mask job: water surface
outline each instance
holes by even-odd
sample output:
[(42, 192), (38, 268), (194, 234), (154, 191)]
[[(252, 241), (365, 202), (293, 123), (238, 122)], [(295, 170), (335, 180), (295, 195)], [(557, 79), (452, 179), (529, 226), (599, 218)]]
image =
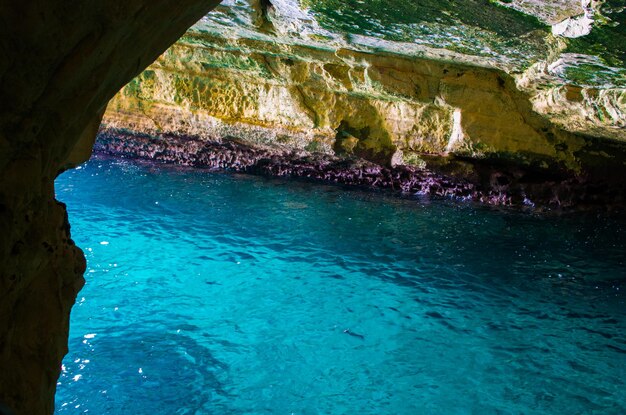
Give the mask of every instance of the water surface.
[(592, 414), (626, 414), (626, 268), (626, 220), (599, 215), (537, 216), (452, 202), (400, 198), (309, 183), (139, 165), (127, 161), (95, 159), (77, 170), (69, 171), (57, 180), (57, 197), (68, 204), (73, 236), (88, 258), (87, 282), (73, 310), (68, 353), (58, 385), (56, 414)]

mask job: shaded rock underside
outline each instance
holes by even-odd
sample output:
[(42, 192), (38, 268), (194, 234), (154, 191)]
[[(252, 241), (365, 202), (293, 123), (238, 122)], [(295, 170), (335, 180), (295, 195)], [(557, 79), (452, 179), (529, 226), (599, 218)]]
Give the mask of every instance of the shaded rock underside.
[(84, 281), (85, 260), (81, 251), (71, 240), (65, 207), (55, 200), (54, 181), (59, 172), (88, 158), (106, 104), (119, 89), (148, 65), (218, 1), (201, 0), (141, 0), (68, 2), (64, 0), (4, 2), (0, 8), (0, 155), (0, 326), (0, 407), (8, 406), (17, 415), (34, 415), (51, 414), (54, 409), (54, 394), (63, 356), (66, 352), (70, 310)]

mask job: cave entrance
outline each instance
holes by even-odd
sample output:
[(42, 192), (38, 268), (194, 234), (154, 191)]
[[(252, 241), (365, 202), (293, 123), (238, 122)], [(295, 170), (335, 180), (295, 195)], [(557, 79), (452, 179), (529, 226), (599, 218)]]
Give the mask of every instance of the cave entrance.
[(367, 140), (370, 134), (370, 127), (367, 126), (360, 129), (354, 128), (347, 121), (342, 120), (336, 130), (335, 143), (334, 141), (333, 149), (337, 155), (359, 155), (361, 149), (358, 144)]

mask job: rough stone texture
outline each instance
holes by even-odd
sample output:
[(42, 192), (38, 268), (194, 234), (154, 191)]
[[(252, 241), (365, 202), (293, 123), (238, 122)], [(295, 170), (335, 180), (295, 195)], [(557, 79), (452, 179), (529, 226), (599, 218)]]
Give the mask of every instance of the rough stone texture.
[(475, 160), (451, 158), (432, 160), (427, 166), (410, 166), (402, 165), (388, 167), (356, 157), (339, 157), (332, 155), (251, 143), (231, 137), (209, 139), (205, 137), (164, 134), (151, 135), (131, 133), (127, 131), (103, 128), (100, 133), (94, 149), (96, 154), (200, 168), (226, 170), (266, 176), (297, 178), (374, 189), (383, 189), (410, 196), (444, 197), (499, 206), (512, 206), (535, 212), (623, 208), (626, 201), (626, 188), (621, 180), (612, 180), (609, 176), (599, 180), (588, 177), (553, 173), (549, 176), (535, 169), (523, 168), (507, 165), (496, 165)]
[[(573, 38), (555, 37), (548, 25), (579, 16), (577, 6), (563, 0), (462, 1), (348, 0), (225, 0), (219, 14), (205, 19), (147, 73), (126, 88), (113, 104), (106, 121), (117, 128), (125, 125), (159, 133), (177, 130), (208, 137), (205, 127), (240, 132), (251, 139), (315, 151), (352, 153), (378, 161), (420, 164), (419, 154), (445, 152), (474, 157), (494, 156), (522, 163), (569, 169), (577, 174), (620, 175), (623, 167), (625, 65), (624, 0), (588, 1), (584, 15), (594, 22), (589, 35)], [(66, 346), (69, 310), (83, 281), (84, 257), (71, 241), (64, 207), (54, 200), (53, 180), (59, 172), (87, 158), (95, 131), (107, 101), (218, 1), (214, 0), (31, 0), (3, 2), (0, 7), (0, 292), (0, 399), (23, 415), (52, 413), (55, 383)], [(541, 20), (519, 14), (515, 9), (536, 14)], [(279, 160), (266, 166), (268, 171), (281, 166)], [(544, 4), (567, 10), (546, 11)], [(615, 141), (597, 140), (592, 137), (612, 137)], [(494, 185), (508, 185), (496, 177)]]
[[(493, 5), (471, 0), (458, 3), (424, 1), (418, 5), (392, 1), (385, 7), (377, 2), (348, 9), (351, 2), (276, 0), (263, 8), (261, 2), (224, 1), (215, 14), (208, 15), (112, 100), (104, 119), (106, 127), (153, 134), (183, 134), (205, 138), (235, 136), (246, 141), (328, 154), (356, 155), (383, 164), (423, 165), (428, 155), (451, 156), (511, 163), (550, 172), (568, 170), (574, 175), (589, 174), (609, 163), (617, 175), (626, 170), (621, 148), (626, 148), (626, 92), (621, 83), (621, 69), (614, 73), (595, 56), (569, 53), (569, 39), (554, 36), (546, 25), (511, 9), (522, 10), (550, 23), (598, 9), (575, 1), (516, 1)], [(583, 62), (597, 65), (582, 79), (572, 78), (572, 70)], [(437, 17), (441, 12), (445, 17), (445, 28)], [(457, 35), (457, 44), (448, 40)]]
[(71, 240), (65, 207), (54, 199), (54, 179), (60, 171), (86, 159), (90, 153), (90, 146), (106, 103), (124, 84), (148, 65), (199, 18), (218, 2), (201, 0), (107, 0), (74, 2), (65, 0), (4, 1), (0, 7), (0, 168), (0, 380), (0, 400), (19, 415), (51, 414), (53, 410), (55, 389), (62, 358), (66, 351), (69, 313), (77, 292), (83, 284), (84, 256)]
[(569, 18), (583, 14), (584, 10), (581, 1), (575, 0), (511, 0), (509, 1), (503, 1), (500, 3), (504, 6), (510, 7), (528, 14), (536, 16), (542, 21), (552, 25), (557, 24)]

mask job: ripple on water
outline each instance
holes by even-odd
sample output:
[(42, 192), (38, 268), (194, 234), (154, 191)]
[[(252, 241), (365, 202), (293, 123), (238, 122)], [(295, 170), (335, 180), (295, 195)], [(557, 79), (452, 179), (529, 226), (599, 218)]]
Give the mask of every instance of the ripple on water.
[(542, 217), (449, 202), (408, 200), (306, 183), (174, 169), (156, 170), (126, 162), (95, 159), (81, 169), (66, 173), (57, 180), (57, 197), (68, 204), (74, 237), (88, 258), (87, 283), (73, 312), (69, 351), (58, 386), (57, 413), (130, 414), (322, 414), (474, 414), (519, 413), (528, 414), (581, 413), (626, 413), (626, 309), (624, 302), (626, 223), (622, 218), (584, 215)]

